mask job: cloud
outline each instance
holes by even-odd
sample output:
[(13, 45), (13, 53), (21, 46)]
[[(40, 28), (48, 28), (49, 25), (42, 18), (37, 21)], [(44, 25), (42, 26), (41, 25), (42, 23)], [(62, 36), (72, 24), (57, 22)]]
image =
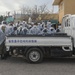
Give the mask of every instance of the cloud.
[(31, 6), (29, 7), (36, 5), (41, 5), (47, 3), (48, 3), (48, 9), (50, 7), (51, 10), (52, 6), (51, 8), (53, 0), (0, 0), (0, 11), (1, 9), (0, 14), (7, 12), (5, 11), (10, 11), (19, 10), (21, 6), (22, 8), (23, 4), (25, 6)]

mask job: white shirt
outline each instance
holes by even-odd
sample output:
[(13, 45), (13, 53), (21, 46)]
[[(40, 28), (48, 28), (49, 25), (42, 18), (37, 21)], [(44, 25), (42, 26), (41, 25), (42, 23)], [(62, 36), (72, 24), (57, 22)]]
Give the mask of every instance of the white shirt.
[(29, 33), (29, 31), (25, 26), (22, 30), (23, 35), (25, 35)]
[(37, 28), (38, 27), (41, 31), (43, 28), (42, 24), (38, 24)]
[(51, 22), (47, 22), (47, 28), (49, 29), (51, 26), (52, 25)]
[(48, 29), (48, 32), (55, 33), (56, 31), (53, 27), (50, 27), (49, 31)]
[(36, 26), (33, 26), (30, 30), (30, 34), (35, 34), (35, 35), (40, 33), (40, 29)]
[[(10, 31), (11, 27), (6, 25), (2, 25), (1, 24), (0, 29), (6, 36), (10, 34), (11, 34), (12, 30), (11, 29)], [(5, 26), (5, 32), (2, 31), (2, 26)]]
[(46, 28), (44, 28), (41, 32), (40, 34), (47, 34), (48, 33), (48, 29)]

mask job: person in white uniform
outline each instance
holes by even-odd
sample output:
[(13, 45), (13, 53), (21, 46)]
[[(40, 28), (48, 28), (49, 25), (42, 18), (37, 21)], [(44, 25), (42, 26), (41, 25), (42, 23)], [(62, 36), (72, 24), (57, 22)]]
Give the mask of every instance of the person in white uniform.
[(43, 21), (41, 25), (42, 25), (42, 31), (45, 27), (45, 23)]
[(42, 30), (40, 34), (48, 34), (48, 31), (47, 26), (46, 24), (43, 30)]
[(51, 22), (47, 22), (47, 28), (49, 29), (51, 26), (52, 25)]
[(19, 27), (20, 26), (20, 22), (19, 20), (16, 24), (16, 27)]
[[(2, 36), (1, 34), (0, 39), (4, 41), (6, 36), (10, 35), (9, 34), (9, 30), (8, 27), (7, 27), (4, 25), (3, 24), (1, 28)], [(2, 50), (2, 51), (4, 54), (5, 55), (4, 58), (10, 56), (9, 51), (5, 51), (5, 49)], [(4, 46), (4, 49), (5, 47), (4, 43), (2, 46)], [(3, 58), (3, 56), (0, 57)], [(3, 43), (2, 41), (1, 43)]]
[(0, 28), (0, 54), (1, 58), (0, 56), (1, 59), (6, 59), (7, 58), (6, 54), (5, 43), (5, 35)]
[(56, 28), (56, 32), (61, 32), (62, 30), (61, 26), (58, 26), (57, 30)]
[(33, 24), (35, 25), (30, 29), (30, 34), (34, 35), (38, 35), (40, 33), (40, 29), (37, 27), (37, 23)]
[(29, 29), (28, 31), (27, 27), (23, 27), (25, 28), (22, 28), (22, 34), (25, 35), (29, 34)]
[(56, 33), (56, 31), (53, 27), (49, 27), (51, 28), (48, 30), (48, 34), (50, 31), (50, 34), (55, 33)]
[(1, 25), (0, 28), (3, 33), (7, 36), (10, 35), (11, 32), (10, 31), (9, 26), (3, 25)]
[(23, 34), (22, 29), (24, 27), (20, 26), (17, 28), (17, 31), (20, 36), (21, 35)]
[(37, 27), (41, 30), (43, 29), (42, 23), (41, 25), (39, 22)]

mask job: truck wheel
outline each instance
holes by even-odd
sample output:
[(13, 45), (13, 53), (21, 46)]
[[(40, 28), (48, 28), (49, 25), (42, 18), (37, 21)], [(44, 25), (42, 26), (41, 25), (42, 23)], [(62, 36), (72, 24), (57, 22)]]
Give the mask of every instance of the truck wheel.
[(33, 63), (40, 63), (43, 59), (43, 54), (41, 50), (37, 48), (31, 48), (31, 50), (30, 48), (26, 54), (26, 57), (28, 61), (28, 62)]

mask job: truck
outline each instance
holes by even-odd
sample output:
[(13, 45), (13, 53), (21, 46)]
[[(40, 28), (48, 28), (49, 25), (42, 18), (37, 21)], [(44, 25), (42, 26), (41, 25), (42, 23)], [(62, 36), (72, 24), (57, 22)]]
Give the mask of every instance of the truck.
[(45, 35), (34, 35), (20, 36), (10, 36), (6, 37), (6, 43), (5, 41), (6, 49), (6, 50), (11, 52), (13, 55), (12, 51), (15, 50), (16, 50), (17, 55), (23, 55), (28, 61), (29, 62), (34, 63), (38, 63), (42, 61), (45, 56), (56, 57), (61, 57), (72, 56), (73, 49), (72, 48), (72, 39), (69, 35), (68, 37), (67, 34), (65, 34), (59, 33), (61, 34), (57, 34)]
[(11, 35), (6, 37), (5, 44), (6, 48), (6, 52), (10, 52), (12, 54), (10, 55), (15, 55), (15, 52), (17, 56), (20, 55), (21, 55), (26, 58), (27, 61), (31, 63), (37, 63), (42, 62), (43, 58), (46, 57), (73, 57), (75, 54), (75, 34), (74, 36), (75, 28), (75, 15), (67, 15), (63, 17), (62, 24), (62, 33), (58, 32), (60, 33), (56, 33), (41, 35)]

